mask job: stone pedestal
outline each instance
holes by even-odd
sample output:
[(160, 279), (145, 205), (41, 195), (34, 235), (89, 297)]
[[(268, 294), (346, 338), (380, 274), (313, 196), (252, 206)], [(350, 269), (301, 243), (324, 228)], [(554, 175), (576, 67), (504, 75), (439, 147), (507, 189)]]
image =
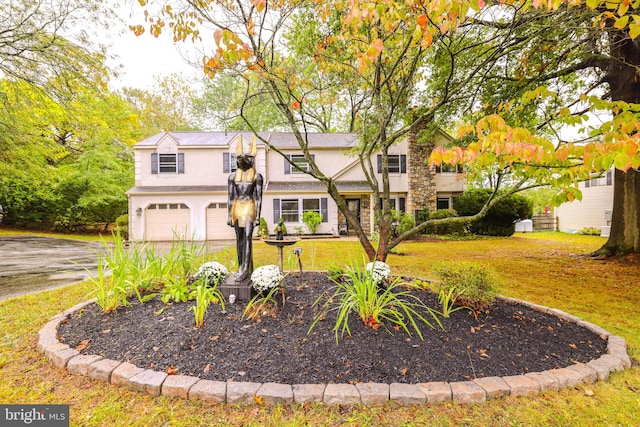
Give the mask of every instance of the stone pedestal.
[(225, 302), (229, 302), (229, 297), (232, 293), (236, 298), (235, 302), (248, 302), (252, 298), (253, 294), (251, 285), (252, 283), (250, 279), (243, 282), (237, 282), (236, 279), (238, 275), (237, 273), (234, 273), (223, 282), (218, 286), (223, 295), (225, 300)]

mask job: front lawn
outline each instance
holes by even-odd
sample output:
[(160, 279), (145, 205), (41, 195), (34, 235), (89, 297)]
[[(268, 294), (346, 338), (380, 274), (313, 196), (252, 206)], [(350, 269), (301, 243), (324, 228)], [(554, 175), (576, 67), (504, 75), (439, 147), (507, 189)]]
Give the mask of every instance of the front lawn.
[[(630, 370), (612, 375), (609, 380), (555, 392), (546, 392), (533, 397), (504, 398), (473, 406), (462, 406), (450, 403), (415, 407), (403, 407), (392, 404), (380, 407), (339, 408), (321, 405), (235, 406), (208, 406), (200, 402), (172, 398), (154, 397), (67, 373), (53, 366), (36, 350), (37, 332), (51, 316), (86, 299), (91, 287), (85, 283), (0, 302), (0, 403), (67, 403), (71, 405), (71, 424), (85, 426), (154, 426), (159, 425), (201, 426), (229, 425), (262, 426), (341, 425), (351, 426), (412, 425), (452, 426), (512, 426), (547, 425), (570, 426), (637, 425), (640, 409), (640, 284), (640, 262), (638, 256), (617, 260), (595, 261), (574, 256), (595, 250), (604, 242), (603, 238), (555, 233), (533, 233), (510, 238), (456, 241), (407, 242), (398, 247), (398, 255), (391, 255), (388, 261), (394, 274), (429, 277), (431, 266), (439, 260), (470, 260), (493, 266), (503, 279), (502, 294), (557, 308), (579, 316), (625, 338), (634, 367)], [(361, 253), (357, 241), (305, 241), (296, 245), (303, 248), (301, 260), (304, 269), (326, 269), (331, 263), (345, 262)], [(277, 263), (277, 250), (261, 242), (255, 242), (255, 266)], [(285, 253), (285, 268), (299, 268), (290, 248)]]

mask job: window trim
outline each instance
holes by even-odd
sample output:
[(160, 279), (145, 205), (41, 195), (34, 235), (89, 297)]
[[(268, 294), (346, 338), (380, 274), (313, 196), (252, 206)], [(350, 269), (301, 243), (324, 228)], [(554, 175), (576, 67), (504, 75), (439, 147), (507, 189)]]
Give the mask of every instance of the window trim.
[[(151, 155), (151, 174), (164, 175), (169, 175), (184, 174), (185, 166), (184, 153), (162, 153), (153, 152)], [(174, 160), (170, 163), (174, 166), (171, 171), (166, 171), (160, 170), (164, 167), (166, 168), (169, 162), (161, 163), (161, 156), (166, 156), (164, 157), (172, 156)]]
[[(387, 154), (388, 160), (394, 159), (395, 163), (397, 158), (397, 167), (395, 164), (393, 169), (389, 168), (388, 173), (395, 174), (407, 174), (407, 158), (406, 154)], [(378, 153), (377, 158), (377, 172), (382, 174), (382, 155)]]
[[(303, 154), (288, 154), (286, 159), (284, 159), (284, 173), (286, 174), (301, 175), (305, 174), (311, 170), (309, 163)], [(293, 167), (292, 163), (296, 163), (300, 168), (304, 169), (302, 162), (299, 165), (294, 159), (298, 160), (303, 161), (306, 166), (306, 172), (301, 171), (294, 167)], [(315, 155), (310, 153), (311, 160), (315, 162)]]
[[(292, 197), (286, 198), (282, 198), (277, 198), (273, 199), (273, 214), (274, 216), (273, 221), (276, 225), (281, 217), (284, 219), (286, 223), (293, 223), (298, 224), (302, 223), (302, 218), (305, 211), (315, 211), (320, 213), (323, 216), (322, 223), (328, 223), (328, 198), (324, 197)], [(297, 221), (291, 221), (284, 218), (282, 207), (283, 202), (293, 202), (294, 200), (297, 204)], [(311, 209), (304, 210), (304, 200), (317, 200), (318, 202), (319, 210)]]

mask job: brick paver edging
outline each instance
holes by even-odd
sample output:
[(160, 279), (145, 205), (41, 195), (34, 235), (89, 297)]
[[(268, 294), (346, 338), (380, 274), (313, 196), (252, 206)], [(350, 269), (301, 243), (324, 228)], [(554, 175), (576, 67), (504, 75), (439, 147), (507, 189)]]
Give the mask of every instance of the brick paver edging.
[(613, 335), (599, 326), (562, 311), (506, 297), (499, 297), (504, 301), (519, 304), (540, 312), (551, 314), (584, 327), (608, 339), (607, 354), (587, 363), (579, 363), (563, 368), (504, 377), (488, 377), (459, 382), (432, 382), (416, 384), (391, 383), (331, 384), (286, 384), (204, 380), (196, 377), (181, 375), (168, 375), (163, 372), (140, 368), (132, 364), (106, 359), (96, 355), (84, 355), (57, 340), (57, 326), (69, 315), (94, 301), (92, 300), (79, 304), (53, 317), (39, 332), (38, 349), (58, 367), (66, 367), (69, 373), (84, 375), (103, 381), (156, 395), (171, 396), (201, 400), (212, 403), (286, 403), (323, 402), (328, 405), (373, 404), (384, 404), (389, 401), (404, 405), (451, 401), (464, 404), (477, 403), (502, 396), (517, 396), (570, 387), (606, 379), (611, 372), (620, 371), (632, 367), (624, 338)]

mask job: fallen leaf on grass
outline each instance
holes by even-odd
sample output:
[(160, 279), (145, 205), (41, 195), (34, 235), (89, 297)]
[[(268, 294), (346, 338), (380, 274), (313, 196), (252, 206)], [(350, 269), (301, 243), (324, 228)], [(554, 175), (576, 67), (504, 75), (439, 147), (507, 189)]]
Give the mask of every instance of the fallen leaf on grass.
[(595, 392), (591, 389), (585, 388), (584, 390), (584, 394), (587, 396), (594, 396), (595, 394)]
[(256, 404), (261, 405), (263, 404), (263, 397), (261, 396), (253, 396), (254, 400)]

